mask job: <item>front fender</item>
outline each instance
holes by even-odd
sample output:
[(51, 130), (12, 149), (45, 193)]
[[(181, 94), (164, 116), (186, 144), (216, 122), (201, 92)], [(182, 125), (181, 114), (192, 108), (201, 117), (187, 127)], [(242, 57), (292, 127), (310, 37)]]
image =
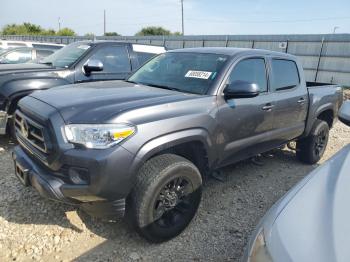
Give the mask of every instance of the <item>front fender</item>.
[(178, 145), (190, 142), (200, 142), (203, 144), (207, 154), (209, 166), (212, 166), (215, 160), (216, 153), (212, 142), (208, 133), (205, 129), (195, 128), (196, 129), (191, 129), (179, 131), (161, 136), (151, 140), (146, 143), (140, 148), (136, 154), (132, 165), (130, 169), (131, 174), (136, 175), (136, 174), (143, 163), (144, 163), (153, 156), (160, 152)]

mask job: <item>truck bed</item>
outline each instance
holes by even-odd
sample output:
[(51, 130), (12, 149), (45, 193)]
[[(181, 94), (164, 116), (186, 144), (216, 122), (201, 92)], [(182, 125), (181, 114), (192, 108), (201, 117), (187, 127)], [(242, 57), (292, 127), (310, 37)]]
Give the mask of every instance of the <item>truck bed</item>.
[(306, 84), (307, 88), (318, 87), (332, 86), (336, 87), (339, 85), (329, 83), (315, 82), (308, 82), (307, 80)]
[(339, 109), (342, 104), (343, 100), (343, 91), (340, 85), (326, 83), (312, 82), (306, 82), (307, 89), (309, 94), (309, 103), (308, 116), (304, 135), (308, 135), (311, 129), (314, 122), (313, 120), (317, 118), (320, 114), (320, 112), (327, 112), (324, 114), (329, 114), (325, 117), (332, 120), (329, 124), (332, 125), (334, 120), (337, 119), (337, 114)]

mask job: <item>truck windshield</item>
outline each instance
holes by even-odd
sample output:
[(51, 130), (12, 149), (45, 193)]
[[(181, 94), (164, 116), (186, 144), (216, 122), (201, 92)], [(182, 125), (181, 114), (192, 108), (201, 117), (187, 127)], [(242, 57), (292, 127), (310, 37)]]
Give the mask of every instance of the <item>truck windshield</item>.
[(63, 68), (68, 67), (78, 60), (91, 46), (88, 44), (81, 43), (77, 42), (79, 43), (73, 43), (64, 47), (63, 48), (56, 51), (56, 52), (49, 56), (39, 61), (39, 63), (51, 65), (55, 67), (59, 67)]
[(169, 89), (178, 91), (205, 95), (209, 89), (227, 61), (229, 56), (205, 53), (170, 52), (158, 56), (148, 62), (132, 75), (128, 80), (130, 82), (147, 85), (155, 87)]

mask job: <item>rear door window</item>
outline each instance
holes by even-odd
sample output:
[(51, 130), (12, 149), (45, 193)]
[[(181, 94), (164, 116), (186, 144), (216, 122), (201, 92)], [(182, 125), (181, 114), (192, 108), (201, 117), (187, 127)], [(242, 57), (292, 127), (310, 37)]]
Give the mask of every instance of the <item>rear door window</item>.
[(273, 91), (281, 91), (285, 90), (292, 89), (298, 86), (300, 82), (300, 79), (298, 70), (297, 66), (295, 62), (291, 60), (279, 59), (272, 59), (272, 65), (271, 63), (272, 69), (271, 83)]

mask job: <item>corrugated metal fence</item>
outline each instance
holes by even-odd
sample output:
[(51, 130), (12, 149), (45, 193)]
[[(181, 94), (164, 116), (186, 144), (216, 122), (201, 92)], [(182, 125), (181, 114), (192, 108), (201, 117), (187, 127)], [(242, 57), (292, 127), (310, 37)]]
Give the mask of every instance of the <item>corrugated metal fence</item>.
[[(307, 80), (340, 84), (350, 86), (350, 34), (329, 34), (325, 35), (245, 35), (213, 36), (146, 36), (142, 37), (134, 36), (104, 37), (95, 37), (99, 40), (105, 39), (147, 44), (163, 45), (170, 49), (174, 49), (192, 47), (240, 47), (265, 49), (290, 53), (299, 57), (304, 67)], [(3, 39), (48, 42), (61, 43), (66, 44), (77, 41), (91, 39), (88, 37), (67, 37), (45, 36), (2, 36)]]

